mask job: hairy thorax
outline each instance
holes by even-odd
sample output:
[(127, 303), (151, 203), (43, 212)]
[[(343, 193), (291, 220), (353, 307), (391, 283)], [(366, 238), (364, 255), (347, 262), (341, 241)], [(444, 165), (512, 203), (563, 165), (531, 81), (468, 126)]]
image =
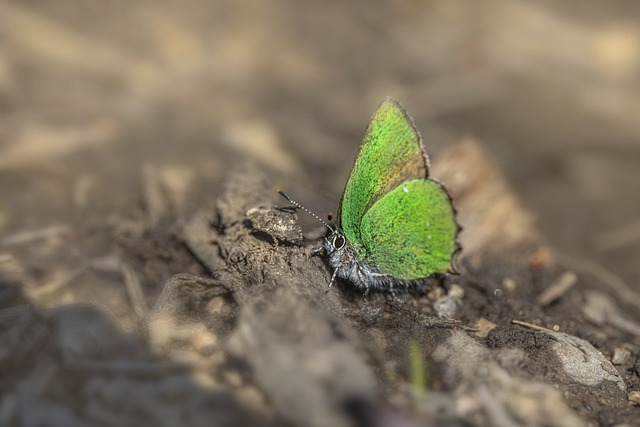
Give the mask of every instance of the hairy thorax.
[(371, 290), (392, 292), (418, 288), (422, 281), (396, 279), (388, 274), (383, 273), (372, 263), (362, 258), (357, 249), (347, 241), (343, 235), (338, 232), (334, 232), (324, 239), (323, 245), (329, 259), (329, 262), (334, 272), (332, 278), (332, 282), (338, 277), (351, 283), (361, 290), (367, 293)]

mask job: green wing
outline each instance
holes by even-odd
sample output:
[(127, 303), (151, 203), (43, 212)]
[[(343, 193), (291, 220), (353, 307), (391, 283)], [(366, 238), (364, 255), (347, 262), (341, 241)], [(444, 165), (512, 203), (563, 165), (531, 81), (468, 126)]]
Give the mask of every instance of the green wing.
[(365, 213), (379, 198), (405, 180), (428, 177), (428, 158), (422, 145), (420, 136), (411, 119), (397, 101), (388, 98), (378, 107), (369, 124), (343, 193), (338, 212), (338, 225), (349, 242), (360, 247), (360, 224)]
[(455, 212), (446, 189), (437, 181), (429, 179), (418, 179), (402, 183), (375, 202), (365, 214), (360, 225), (361, 241), (361, 254), (364, 259), (371, 261), (383, 272), (399, 279), (419, 279), (438, 273), (454, 272), (455, 268), (452, 264), (453, 257), (458, 248), (456, 239), (458, 228), (455, 218)]

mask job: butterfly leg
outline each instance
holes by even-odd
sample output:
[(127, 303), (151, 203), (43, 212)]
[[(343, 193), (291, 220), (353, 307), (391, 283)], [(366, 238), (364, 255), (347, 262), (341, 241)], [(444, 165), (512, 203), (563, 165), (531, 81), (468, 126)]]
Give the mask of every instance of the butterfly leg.
[(364, 294), (365, 304), (367, 299), (367, 298), (370, 292), (370, 288), (368, 284), (365, 285), (365, 290)]
[(311, 250), (309, 254), (309, 257), (323, 255), (325, 251), (322, 245)]
[(368, 304), (368, 297), (370, 290), (370, 289), (369, 285), (365, 282), (363, 282), (364, 284), (365, 289), (363, 295), (363, 303), (361, 307), (361, 312), (363, 316), (367, 312)]
[(357, 287), (360, 289), (364, 288), (364, 294), (365, 302), (370, 290), (369, 273), (364, 271), (363, 270), (362, 266), (358, 266), (356, 272), (358, 279)]
[(325, 293), (328, 293), (332, 287), (335, 280), (337, 276), (338, 268), (334, 269), (330, 282), (326, 290), (325, 289)]

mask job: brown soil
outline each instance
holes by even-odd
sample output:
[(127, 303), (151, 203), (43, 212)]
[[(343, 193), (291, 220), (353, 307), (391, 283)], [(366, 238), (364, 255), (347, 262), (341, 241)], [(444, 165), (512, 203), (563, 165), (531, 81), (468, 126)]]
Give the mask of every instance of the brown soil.
[[(217, 425), (372, 426), (395, 425), (637, 425), (640, 414), (640, 228), (637, 189), (640, 185), (639, 6), (634, 2), (569, 2), (497, 1), (300, 3), (286, 0), (248, 3), (191, 1), (185, 2), (2, 2), (0, 8), (0, 426)], [(342, 282), (326, 293), (330, 272), (320, 247), (316, 220), (290, 208), (274, 189), (281, 188), (316, 213), (334, 212), (369, 115), (387, 94), (399, 99), (413, 116), (432, 158), (432, 174), (450, 188), (462, 227), (460, 274), (425, 284), (425, 295), (363, 295)]]

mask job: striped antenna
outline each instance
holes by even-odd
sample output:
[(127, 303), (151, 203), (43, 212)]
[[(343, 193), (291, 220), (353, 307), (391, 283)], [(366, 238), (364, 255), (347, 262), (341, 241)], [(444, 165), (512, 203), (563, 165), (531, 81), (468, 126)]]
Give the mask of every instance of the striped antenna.
[(333, 233), (335, 233), (335, 229), (322, 219), (314, 213), (309, 210), (296, 201), (292, 199), (286, 194), (280, 190), (277, 190), (278, 193), (288, 201), (295, 206), (301, 209), (315, 218), (322, 223)]

